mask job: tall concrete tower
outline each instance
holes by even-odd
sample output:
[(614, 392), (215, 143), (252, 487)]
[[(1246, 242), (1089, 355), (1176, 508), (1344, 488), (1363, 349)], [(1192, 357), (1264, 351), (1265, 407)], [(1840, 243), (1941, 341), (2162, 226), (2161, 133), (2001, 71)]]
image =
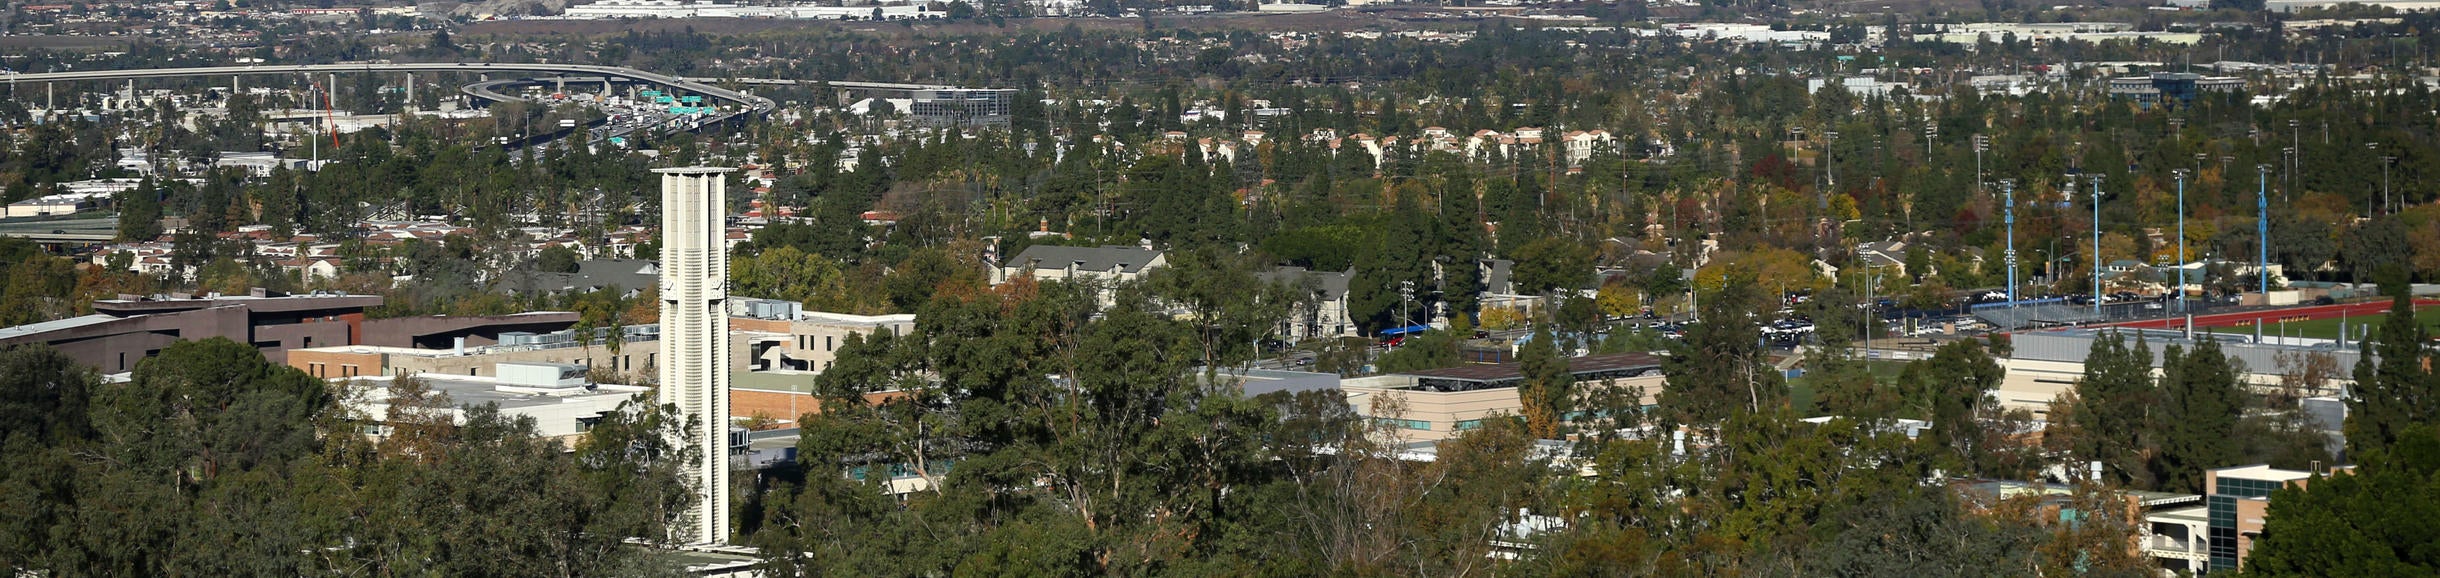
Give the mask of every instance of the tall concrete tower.
[(676, 406), (693, 425), (678, 442), (694, 448), (701, 457), (688, 481), (699, 501), (682, 519), (676, 533), (686, 543), (726, 543), (730, 535), (730, 480), (728, 449), (730, 379), (727, 369), (729, 356), (724, 305), (728, 267), (725, 246), (725, 174), (729, 168), (690, 167), (655, 169), (662, 177), (662, 242), (659, 283), (661, 304), (660, 315), (659, 403)]

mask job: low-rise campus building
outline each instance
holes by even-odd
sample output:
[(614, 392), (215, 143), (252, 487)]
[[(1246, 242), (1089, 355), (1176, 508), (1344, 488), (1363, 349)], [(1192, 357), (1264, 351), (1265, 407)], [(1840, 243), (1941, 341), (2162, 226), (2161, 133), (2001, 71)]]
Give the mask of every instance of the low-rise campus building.
[[(1383, 424), (1394, 425), (1402, 436), (1417, 441), (1438, 441), (1479, 426), (1485, 418), (1523, 415), (1523, 405), (1516, 388), (1525, 380), (1519, 364), (1474, 365), (1347, 379), (1341, 385), (1356, 413)], [(1578, 357), (1568, 360), (1570, 373), (1578, 384), (1602, 382), (1621, 387), (1642, 387), (1644, 407), (1654, 406), (1666, 382), (1661, 370), (1662, 358), (1645, 353), (1622, 353)]]

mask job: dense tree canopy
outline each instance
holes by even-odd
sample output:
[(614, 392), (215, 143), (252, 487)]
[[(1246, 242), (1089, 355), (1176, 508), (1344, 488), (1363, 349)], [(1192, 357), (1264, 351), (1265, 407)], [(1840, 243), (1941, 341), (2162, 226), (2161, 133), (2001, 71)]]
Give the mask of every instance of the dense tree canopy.
[[(253, 347), (221, 339), (175, 343), (139, 365), (128, 382), (106, 383), (64, 355), (45, 348), (14, 348), (0, 354), (0, 473), (9, 488), (0, 498), (14, 514), (0, 524), (0, 565), (16, 571), (68, 576), (203, 574), (436, 574), (478, 576), (598, 575), (667, 569), (625, 538), (664, 539), (663, 527), (689, 498), (678, 490), (675, 461), (660, 450), (664, 413), (639, 407), (609, 415), (575, 451), (537, 435), (530, 420), (508, 419), (486, 405), (467, 410), (462, 424), (450, 417), (446, 399), (419, 394), (413, 378), (399, 379), (389, 421), (409, 433), (374, 444), (359, 434), (367, 417), (350, 415), (342, 396), (362, 395), (265, 360)], [(400, 411), (414, 404), (433, 411)]]

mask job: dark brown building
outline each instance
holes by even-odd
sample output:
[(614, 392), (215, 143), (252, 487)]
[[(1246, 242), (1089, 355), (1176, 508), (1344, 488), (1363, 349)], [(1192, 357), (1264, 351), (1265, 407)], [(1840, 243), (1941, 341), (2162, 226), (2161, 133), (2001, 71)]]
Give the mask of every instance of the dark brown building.
[(287, 349), (361, 343), (365, 310), (383, 304), (383, 298), (375, 295), (287, 295), (259, 290), (244, 296), (202, 296), (132, 297), (94, 302), (92, 315), (0, 329), (0, 347), (45, 343), (109, 374), (131, 371), (137, 363), (177, 341), (222, 337), (258, 347), (274, 363), (284, 363)]
[(540, 311), (507, 315), (471, 316), (431, 316), (378, 319), (364, 322), (359, 341), (350, 344), (425, 349), (448, 349), (461, 346), (476, 347), (499, 344), (501, 334), (515, 332), (546, 334), (568, 329), (581, 321), (578, 313), (559, 311)]

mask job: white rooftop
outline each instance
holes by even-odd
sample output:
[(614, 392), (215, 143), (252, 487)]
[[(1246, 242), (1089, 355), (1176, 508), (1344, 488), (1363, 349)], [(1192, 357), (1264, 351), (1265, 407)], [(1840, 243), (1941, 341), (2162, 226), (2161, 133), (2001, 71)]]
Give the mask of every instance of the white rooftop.
[(829, 312), (807, 311), (801, 313), (801, 319), (807, 321), (826, 322), (847, 325), (867, 325), (872, 326), (909, 323), (915, 322), (915, 314), (863, 315)]
[(2314, 475), (2309, 472), (2273, 468), (2267, 465), (2259, 464), (2255, 465), (2213, 470), (2219, 477), (2266, 481), (2284, 482), (2307, 479)]

